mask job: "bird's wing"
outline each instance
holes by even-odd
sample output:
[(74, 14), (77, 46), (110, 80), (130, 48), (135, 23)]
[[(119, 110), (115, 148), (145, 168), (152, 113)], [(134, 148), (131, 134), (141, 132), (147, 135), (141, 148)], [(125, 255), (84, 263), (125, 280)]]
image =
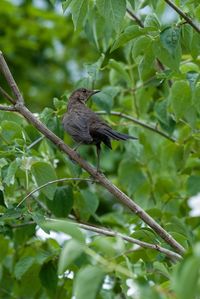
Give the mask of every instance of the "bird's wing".
[(93, 113), (91, 118), (89, 129), (92, 136), (94, 131), (96, 135), (99, 134), (102, 136), (116, 140), (121, 140), (134, 139), (138, 139), (134, 137), (127, 134), (121, 133), (114, 130), (103, 120), (97, 115), (98, 114)]
[(77, 142), (87, 143), (91, 143), (93, 139), (92, 138), (89, 131), (89, 126), (87, 122), (87, 121), (83, 115), (79, 115), (78, 113), (73, 113), (73, 112), (69, 114), (65, 114), (65, 115), (63, 119), (63, 125), (65, 130), (68, 134), (72, 136), (73, 139)]

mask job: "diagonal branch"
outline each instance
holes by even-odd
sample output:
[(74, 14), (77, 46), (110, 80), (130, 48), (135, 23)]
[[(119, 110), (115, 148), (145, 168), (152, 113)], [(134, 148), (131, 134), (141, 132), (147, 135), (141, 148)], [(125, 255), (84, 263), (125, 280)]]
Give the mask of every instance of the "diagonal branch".
[(15, 100), (1, 87), (0, 88), (0, 92), (4, 98), (5, 98), (12, 103), (15, 104)]
[(1, 57), (0, 61), (0, 65), (2, 72), (4, 75), (6, 79), (9, 83), (9, 85), (14, 95), (16, 100), (19, 102), (23, 103), (23, 99), (22, 94), (21, 94), (19, 89), (10, 71), (3, 56), (1, 50), (0, 52)]
[(135, 21), (136, 21), (137, 24), (142, 28), (144, 28), (144, 24), (143, 23), (137, 16), (137, 15), (134, 14), (130, 9), (126, 8), (126, 10), (129, 16)]
[[(19, 97), (16, 102), (15, 107), (20, 114), (22, 115), (34, 126), (44, 135), (50, 140), (62, 151), (67, 154), (70, 158), (74, 160), (96, 180), (106, 189), (120, 201), (124, 206), (128, 207), (131, 211), (135, 213), (149, 226), (164, 240), (175, 249), (178, 253), (182, 254), (186, 251), (181, 244), (180, 244), (164, 229), (148, 214), (137, 204), (130, 198), (107, 179), (103, 174), (97, 172), (95, 168), (90, 165), (84, 160), (73, 150), (67, 145), (57, 136), (51, 131), (40, 121), (25, 107), (21, 101), (22, 96), (19, 93)], [(0, 67), (7, 81), (9, 86), (13, 89), (13, 86), (16, 84), (10, 72), (4, 71), (9, 69), (8, 67), (2, 53), (0, 51)]]
[(164, 137), (173, 142), (176, 142), (176, 139), (170, 136), (164, 132), (158, 129), (154, 126), (152, 126), (138, 119), (126, 114), (120, 112), (114, 111), (110, 111), (109, 113), (105, 111), (98, 111), (97, 114), (103, 115), (108, 114), (116, 116), (122, 117), (131, 121), (141, 126), (158, 134)]
[(188, 24), (190, 24), (200, 35), (200, 27), (195, 24), (193, 20), (189, 17), (177, 6), (170, 0), (164, 0), (167, 4), (175, 10), (179, 15), (183, 17)]

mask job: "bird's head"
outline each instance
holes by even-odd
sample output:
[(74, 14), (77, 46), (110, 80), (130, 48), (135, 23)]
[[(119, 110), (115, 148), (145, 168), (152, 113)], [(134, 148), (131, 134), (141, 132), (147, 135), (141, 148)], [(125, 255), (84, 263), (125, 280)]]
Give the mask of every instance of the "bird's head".
[(80, 88), (76, 90), (75, 90), (70, 97), (72, 100), (72, 98), (78, 101), (84, 102), (84, 103), (93, 95), (101, 91), (99, 90), (91, 90), (84, 88)]

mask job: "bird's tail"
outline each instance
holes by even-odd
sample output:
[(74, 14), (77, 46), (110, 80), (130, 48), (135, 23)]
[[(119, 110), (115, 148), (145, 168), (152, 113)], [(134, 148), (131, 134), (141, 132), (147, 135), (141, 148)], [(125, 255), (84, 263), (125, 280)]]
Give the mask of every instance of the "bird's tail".
[(128, 135), (129, 134), (120, 133), (116, 131), (111, 129), (112, 128), (102, 128), (101, 130), (101, 134), (105, 135), (110, 138), (116, 140), (123, 140), (132, 139), (136, 140), (138, 138)]

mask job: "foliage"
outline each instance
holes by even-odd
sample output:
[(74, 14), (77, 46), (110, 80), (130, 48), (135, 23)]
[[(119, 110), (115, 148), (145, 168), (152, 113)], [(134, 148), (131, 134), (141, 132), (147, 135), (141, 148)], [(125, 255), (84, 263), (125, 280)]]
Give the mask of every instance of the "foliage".
[[(114, 128), (138, 137), (138, 141), (113, 142), (113, 151), (103, 150), (101, 161), (101, 168), (108, 178), (132, 198), (179, 242), (187, 251), (183, 259), (174, 265), (164, 254), (154, 250), (135, 246), (118, 236), (111, 238), (83, 231), (69, 219), (108, 228), (140, 240), (170, 248), (154, 231), (142, 223), (139, 217), (120, 205), (103, 187), (94, 182), (73, 180), (50, 184), (34, 193), (23, 201), (28, 193), (50, 181), (62, 178), (88, 178), (88, 174), (55, 147), (21, 116), (10, 112), (0, 111), (0, 149), (1, 153), (0, 164), (0, 298), (73, 298), (79, 299), (94, 298), (123, 298), (174, 299), (199, 298), (200, 289), (199, 240), (199, 215), (193, 217), (188, 204), (192, 197), (200, 192), (199, 148), (200, 144), (200, 79), (199, 75), (200, 35), (161, 0), (142, 1), (138, 0), (90, 0), (41, 1), (43, 8), (36, 7), (32, 1), (22, 1), (18, 5), (13, 1), (1, 0), (0, 5), (1, 48), (30, 109), (37, 112), (39, 119), (68, 144), (73, 145), (70, 137), (64, 134), (61, 121), (65, 108), (67, 95), (78, 86), (102, 89), (101, 93), (93, 97), (88, 105), (94, 110), (104, 110), (106, 119)], [(200, 21), (200, 0), (189, 1), (175, 1), (178, 6), (195, 21)], [(48, 234), (53, 231), (66, 234), (67, 240), (60, 242), (51, 236), (44, 241), (39, 235), (39, 227)], [(92, 147), (80, 147), (80, 155), (95, 166), (96, 159)], [(137, 125), (129, 119), (118, 118), (112, 114), (113, 110), (135, 117), (139, 121)], [(126, 13), (126, 7), (140, 18), (142, 25)], [(62, 7), (64, 15), (54, 7)], [(152, 129), (148, 129), (144, 124), (149, 124)]]

